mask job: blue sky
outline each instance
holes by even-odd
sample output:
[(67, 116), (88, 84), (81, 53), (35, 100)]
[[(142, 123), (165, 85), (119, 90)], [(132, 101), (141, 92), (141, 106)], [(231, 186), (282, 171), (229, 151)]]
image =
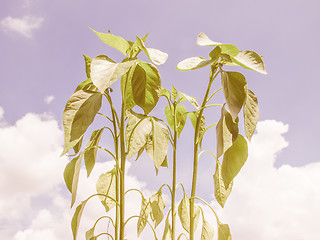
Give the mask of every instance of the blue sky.
[[(309, 222), (315, 219), (316, 213), (320, 213), (319, 207), (306, 197), (307, 208), (297, 200), (293, 200), (289, 196), (310, 196), (319, 200), (320, 194), (313, 186), (320, 182), (314, 169), (320, 170), (316, 139), (320, 132), (318, 121), (319, 114), (318, 99), (319, 78), (317, 73), (320, 60), (316, 56), (320, 49), (318, 43), (320, 39), (319, 27), (320, 19), (318, 12), (319, 6), (318, 1), (249, 1), (188, 1), (154, 1), (136, 0), (126, 1), (22, 0), (2, 0), (0, 7), (0, 51), (1, 55), (0, 124), (3, 143), (0, 158), (3, 169), (3, 187), (6, 195), (0, 196), (0, 209), (15, 209), (15, 203), (23, 193), (31, 198), (24, 203), (28, 211), (24, 219), (17, 213), (12, 212), (12, 216), (0, 217), (0, 234), (10, 239), (21, 240), (35, 239), (45, 227), (35, 222), (33, 227), (30, 219), (57, 218), (56, 211), (48, 207), (48, 189), (55, 190), (59, 198), (54, 206), (62, 212), (68, 197), (65, 192), (61, 177), (67, 158), (58, 159), (62, 141), (62, 113), (66, 102), (78, 84), (86, 78), (82, 53), (92, 57), (102, 53), (120, 61), (121, 55), (101, 42), (89, 28), (104, 32), (110, 31), (129, 40), (134, 40), (136, 35), (143, 36), (149, 32), (147, 45), (161, 50), (169, 54), (168, 61), (159, 67), (163, 86), (170, 89), (172, 83), (179, 90), (195, 97), (202, 96), (206, 83), (208, 72), (204, 69), (191, 72), (180, 72), (175, 69), (176, 64), (187, 57), (198, 56), (206, 57), (210, 49), (196, 45), (196, 36), (202, 31), (215, 41), (235, 44), (240, 50), (253, 50), (263, 55), (268, 75), (263, 75), (238, 68), (247, 78), (249, 88), (259, 97), (261, 129), (255, 139), (265, 139), (265, 156), (257, 154), (261, 142), (253, 143), (253, 155), (263, 163), (269, 162), (268, 168), (260, 169), (259, 165), (248, 165), (247, 173), (249, 177), (239, 176), (239, 182), (259, 181), (249, 171), (263, 171), (269, 181), (261, 180), (262, 185), (281, 200), (290, 199), (293, 209), (307, 212)], [(293, 231), (295, 224), (300, 224), (302, 212), (292, 216), (274, 203), (269, 207), (283, 214), (275, 221), (275, 214), (259, 213), (261, 223), (277, 226), (276, 222), (288, 218), (298, 220), (282, 227), (281, 237), (255, 232), (255, 239), (301, 239), (285, 235)], [(154, 178), (154, 172), (150, 171), (142, 176), (142, 166), (152, 170), (152, 163), (146, 158), (131, 164), (128, 174), (148, 190), (156, 190), (151, 186), (161, 181)], [(226, 207), (225, 217), (234, 230), (234, 239), (242, 239), (249, 230), (232, 218), (233, 214), (242, 214), (234, 210), (246, 189), (240, 186)], [(212, 181), (208, 179), (200, 179), (199, 193), (210, 200)], [(181, 142), (181, 156), (188, 164), (189, 147), (192, 143), (186, 140)], [(180, 180), (186, 180), (191, 172), (189, 165), (180, 162)], [(32, 164), (45, 171), (55, 169), (46, 181), (41, 178), (47, 175), (35, 174), (38, 168), (26, 167)], [(305, 226), (301, 230), (312, 232), (308, 239), (315, 239), (318, 229)], [(19, 187), (20, 178), (14, 178), (15, 174), (25, 176), (28, 180), (25, 188)], [(212, 164), (208, 159), (199, 170), (209, 174)], [(263, 206), (253, 204), (242, 209), (259, 212)], [(62, 239), (63, 227), (57, 225), (55, 229), (57, 239)], [(250, 196), (255, 200), (273, 198), (256, 189), (263, 197)], [(170, 177), (170, 173), (161, 171), (158, 179)], [(36, 181), (42, 181), (48, 185), (33, 187)], [(33, 129), (44, 134), (31, 134), (25, 129)], [(310, 182), (310, 186), (294, 184), (297, 179), (306, 184)], [(192, 140), (192, 134), (183, 133), (182, 137)], [(16, 147), (21, 150), (12, 156), (8, 150), (17, 151)], [(253, 215), (250, 223), (257, 224)], [(24, 141), (28, 142), (29, 150), (25, 148)], [(288, 192), (286, 186), (297, 192)], [(215, 118), (214, 111), (210, 117)], [(65, 221), (68, 225), (68, 216)]]

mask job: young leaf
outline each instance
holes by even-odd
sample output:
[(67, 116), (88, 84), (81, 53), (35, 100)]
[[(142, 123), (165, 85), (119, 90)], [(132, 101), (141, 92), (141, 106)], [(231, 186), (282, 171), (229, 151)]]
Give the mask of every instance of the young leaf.
[(96, 185), (97, 193), (105, 195), (106, 196), (103, 196), (99, 195), (100, 200), (104, 206), (107, 212), (111, 209), (116, 205), (116, 202), (111, 199), (116, 199), (116, 170), (114, 167), (114, 169), (104, 174), (101, 174), (98, 180)]
[(140, 214), (140, 215), (138, 216), (143, 217), (138, 219), (137, 227), (137, 231), (138, 237), (139, 237), (145, 227), (145, 226), (147, 222), (148, 216), (150, 215), (151, 211), (151, 205), (149, 201), (143, 197), (142, 200)]
[(93, 122), (95, 116), (99, 110), (101, 106), (102, 96), (100, 93), (96, 93), (79, 90), (72, 95), (69, 99), (66, 105), (63, 115), (63, 122), (65, 137), (65, 147), (62, 156), (66, 153), (73, 147), (77, 144), (84, 134), (89, 125)]
[[(176, 128), (178, 136), (179, 137), (185, 125), (187, 116), (187, 112), (185, 106), (181, 105), (177, 105), (176, 108)], [(169, 104), (165, 109), (165, 113), (168, 123), (172, 130), (174, 130), (174, 119), (173, 106), (169, 106)]]
[(242, 167), (246, 161), (248, 156), (248, 150), (247, 143), (243, 136), (239, 134), (236, 140), (230, 148), (224, 153), (222, 167), (222, 177), (225, 184), (225, 186), (230, 186), (229, 185), (234, 178), (239, 172)]
[(84, 156), (86, 169), (87, 171), (87, 176), (88, 178), (94, 166), (96, 161), (96, 157), (98, 148), (95, 147), (98, 146), (104, 128), (101, 128), (101, 129), (94, 131), (91, 136), (90, 140), (87, 144), (85, 150)]
[[(131, 46), (130, 49), (128, 49), (127, 53), (129, 58), (133, 58), (132, 59), (137, 57), (137, 55), (143, 50), (140, 47), (141, 43), (140, 45), (140, 40), (139, 38), (139, 43), (137, 39), (135, 42), (128, 41)], [(143, 38), (140, 39), (142, 40), (144, 44), (148, 35), (147, 33)]]
[(72, 159), (71, 162), (68, 163), (64, 171), (64, 178), (66, 185), (68, 189), (71, 193), (72, 194), (71, 207), (72, 207), (75, 201), (77, 192), (78, 183), (80, 170), (82, 158), (83, 156), (83, 152), (81, 152), (78, 156)]
[(239, 130), (238, 129), (238, 123), (239, 119), (237, 117), (235, 121), (234, 122), (231, 115), (225, 108), (225, 104), (221, 110), (221, 117), (217, 125), (216, 126), (217, 146), (217, 157), (219, 158), (232, 144), (236, 139), (238, 135)]
[(247, 83), (245, 78), (241, 73), (237, 72), (230, 72), (224, 71), (223, 70), (221, 79), (224, 92), (224, 95), (229, 109), (233, 119), (234, 120), (236, 119), (241, 109), (244, 104), (247, 94)]
[(244, 115), (244, 120), (245, 128), (246, 138), (250, 141), (253, 135), (257, 125), (259, 118), (259, 110), (257, 96), (256, 98), (255, 94), (250, 90), (247, 91), (247, 96), (243, 111)]
[(183, 101), (189, 101), (193, 107), (195, 107), (197, 109), (201, 108), (200, 107), (200, 106), (197, 101), (196, 98), (189, 96), (188, 95), (183, 93), (179, 91), (180, 100), (179, 98), (178, 103), (182, 102)]
[(161, 96), (165, 96), (169, 101), (171, 99), (171, 95), (170, 91), (164, 88), (161, 88), (160, 95)]
[(104, 33), (98, 32), (92, 29), (91, 29), (103, 42), (116, 49), (122, 53), (126, 56), (126, 54), (130, 46), (129, 42), (122, 38), (123, 37), (116, 36), (110, 33)]
[(143, 40), (136, 36), (137, 42), (139, 45), (140, 49), (142, 49), (145, 53), (151, 62), (155, 64), (156, 65), (160, 65), (166, 62), (167, 58), (168, 58), (168, 54), (165, 53), (159, 50), (152, 48), (146, 48)]
[(190, 57), (192, 58), (188, 58), (178, 63), (177, 67), (177, 70), (184, 71), (188, 71), (197, 69), (202, 68), (214, 62), (215, 61), (211, 59), (209, 60), (204, 59), (206, 58), (198, 57)]
[(73, 234), (73, 240), (76, 240), (79, 227), (82, 214), (85, 206), (88, 200), (88, 199), (86, 200), (81, 202), (81, 203), (76, 209), (71, 222), (71, 226)]
[(87, 79), (78, 85), (78, 86), (75, 91), (76, 92), (80, 90), (82, 90), (90, 92), (97, 92), (98, 90), (93, 84), (91, 78), (89, 78)]
[(89, 79), (90, 77), (90, 73), (91, 63), (92, 59), (89, 57), (83, 54), (84, 60), (85, 58), (86, 70), (86, 74)]
[(177, 91), (175, 87), (174, 86), (173, 84), (172, 87), (171, 91), (173, 100), (175, 101), (177, 97), (178, 92)]
[(161, 190), (159, 190), (159, 191), (151, 196), (149, 200), (151, 205), (151, 218), (155, 225), (156, 228), (159, 224), (160, 224), (163, 219), (164, 216), (163, 211), (165, 207), (165, 203), (163, 199)]
[(231, 192), (233, 183), (232, 180), (226, 190), (223, 180), (221, 170), (221, 165), (219, 161), (218, 162), (217, 160), (215, 173), (213, 177), (214, 181), (215, 193), (215, 197), (217, 201), (221, 206), (223, 208), (226, 201)]
[(218, 240), (232, 240), (232, 239), (229, 226), (227, 224), (223, 224), (219, 222), (218, 223)]
[(92, 60), (91, 65), (91, 78), (93, 83), (100, 91), (102, 93), (123, 75), (128, 71), (133, 64), (134, 64), (135, 60), (128, 61), (120, 63), (116, 63), (108, 57), (104, 55), (99, 55)]
[(86, 239), (87, 240), (91, 240), (94, 236), (94, 229), (96, 228), (93, 227), (87, 231), (85, 235)]
[[(180, 219), (180, 221), (184, 229), (189, 233), (190, 231), (190, 204), (189, 199), (185, 193), (184, 196), (180, 203), (179, 202), (178, 211), (178, 215)], [(200, 210), (199, 206), (195, 206), (195, 210), (194, 229), (196, 230), (199, 220), (200, 214)]]
[(151, 133), (152, 129), (152, 124), (149, 118), (144, 115), (135, 113), (131, 110), (129, 110), (127, 114), (128, 118), (128, 122), (126, 130), (126, 140), (128, 151), (128, 155), (126, 156), (130, 159), (141, 149), (146, 145), (148, 138)]
[(169, 220), (169, 216), (170, 210), (169, 212), (166, 219), (165, 226), (163, 233), (163, 235), (162, 240), (172, 240), (172, 230)]
[(233, 57), (231, 56), (232, 61), (237, 64), (247, 69), (250, 69), (258, 72), (263, 74), (267, 74), (263, 61), (260, 55), (253, 51), (240, 51), (237, 55)]
[(201, 240), (212, 240), (214, 235), (214, 230), (212, 226), (204, 219), (204, 216), (203, 218), (202, 229), (201, 236)]
[(154, 108), (157, 103), (159, 99), (159, 95), (161, 90), (161, 79), (158, 70), (154, 65), (140, 61), (134, 65), (133, 73), (131, 79), (131, 83), (133, 96), (135, 103), (143, 109), (145, 114), (147, 114)]

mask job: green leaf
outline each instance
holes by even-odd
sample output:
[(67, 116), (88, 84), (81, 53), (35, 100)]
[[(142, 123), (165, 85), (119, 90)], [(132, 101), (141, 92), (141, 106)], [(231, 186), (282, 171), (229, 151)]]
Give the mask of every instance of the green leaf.
[(84, 60), (85, 58), (86, 70), (86, 74), (89, 79), (90, 77), (90, 73), (91, 63), (92, 59), (89, 57), (83, 54)]
[(221, 165), (219, 161), (218, 162), (217, 160), (215, 173), (213, 177), (214, 181), (215, 193), (215, 197), (217, 201), (221, 206), (223, 208), (227, 199), (231, 192), (232, 188), (233, 182), (231, 181), (227, 189), (226, 189), (223, 181), (221, 169)]
[(165, 96), (169, 101), (171, 99), (171, 95), (170, 91), (164, 88), (161, 88), (160, 96)]
[(136, 113), (131, 110), (127, 111), (128, 122), (126, 130), (126, 141), (127, 145), (128, 153), (127, 157), (130, 159), (141, 149), (146, 145), (148, 138), (152, 131), (152, 124), (150, 120), (150, 118), (145, 115), (139, 114)]
[(202, 229), (201, 236), (201, 240), (212, 240), (214, 235), (214, 230), (212, 226), (204, 219), (204, 216), (203, 218)]
[(97, 193), (105, 195), (106, 196), (103, 196), (99, 195), (100, 200), (101, 202), (104, 206), (107, 212), (111, 209), (116, 205), (115, 198), (116, 200), (116, 170), (114, 167), (114, 169), (104, 174), (101, 174), (98, 180), (96, 185)]
[(158, 70), (154, 65), (140, 61), (133, 66), (133, 73), (131, 77), (132, 92), (135, 103), (143, 109), (145, 114), (147, 114), (154, 108), (158, 101), (161, 89), (161, 79)]
[(221, 48), (219, 47), (215, 47), (209, 54), (210, 59), (211, 59), (215, 62), (218, 60), (221, 54)]
[(250, 141), (253, 135), (257, 125), (259, 118), (259, 110), (257, 97), (255, 95), (251, 90), (248, 90), (247, 93), (246, 101), (244, 107), (243, 114), (244, 112), (244, 120), (245, 128), (246, 138)]
[(74, 203), (76, 198), (77, 192), (78, 183), (80, 170), (82, 158), (83, 156), (83, 152), (81, 152), (78, 156), (72, 159), (71, 162), (68, 163), (64, 171), (64, 178), (66, 185), (68, 189), (71, 193), (72, 194), (71, 207), (72, 207)]
[(209, 60), (204, 59), (206, 58), (198, 57), (190, 57), (192, 58), (188, 58), (178, 63), (177, 67), (177, 70), (184, 71), (188, 71), (197, 69), (202, 68), (206, 66), (211, 64), (211, 63), (215, 61), (211, 59)]
[(222, 170), (222, 177), (225, 184), (225, 186), (230, 186), (229, 185), (234, 178), (239, 172), (242, 167), (246, 161), (248, 156), (248, 150), (247, 143), (243, 136), (239, 134), (236, 140), (233, 144), (225, 153), (223, 157)]
[(160, 169), (159, 168), (165, 160), (165, 159), (167, 155), (169, 140), (169, 133), (167, 128), (152, 118), (152, 136), (148, 139), (146, 147), (146, 151), (150, 158), (153, 160), (156, 170)]
[(201, 108), (200, 107), (200, 106), (197, 101), (196, 98), (189, 96), (186, 94), (179, 91), (179, 94), (180, 98), (178, 102), (179, 103), (183, 101), (189, 101), (193, 107), (195, 107), (197, 109)]
[[(201, 117), (201, 119), (199, 133), (198, 144), (200, 141), (200, 145), (202, 140), (202, 139), (205, 132), (205, 118), (203, 114)], [(198, 116), (199, 113), (195, 111), (193, 112), (189, 112), (188, 114), (190, 118), (192, 124), (195, 130)]]
[(81, 149), (82, 144), (83, 140), (83, 136), (82, 136), (78, 143), (73, 147), (73, 149), (75, 153), (75, 155), (78, 154)]
[(65, 147), (62, 156), (66, 153), (78, 143), (84, 134), (88, 127), (93, 121), (95, 116), (99, 110), (101, 106), (102, 96), (100, 93), (96, 93), (79, 90), (72, 95), (67, 102), (63, 115), (63, 122), (65, 137)]
[(237, 72), (230, 72), (224, 71), (223, 70), (221, 80), (222, 78), (222, 84), (224, 92), (225, 99), (233, 119), (234, 121), (236, 119), (243, 105), (244, 105), (247, 94), (247, 83), (245, 78), (241, 73)]
[(229, 226), (227, 225), (229, 224), (223, 224), (218, 222), (218, 240), (232, 240), (232, 239)]
[[(121, 89), (123, 100), (126, 104), (126, 110), (128, 109), (132, 109), (136, 104), (133, 97), (132, 86), (131, 79), (129, 78), (130, 74), (132, 77), (132, 73), (131, 73), (134, 69), (135, 68), (130, 68), (130, 70), (125, 74), (121, 77)], [(124, 89), (125, 87), (125, 83), (126, 85), (126, 89)]]
[(138, 219), (137, 228), (137, 233), (139, 237), (145, 227), (147, 222), (148, 216), (150, 215), (151, 211), (151, 205), (149, 201), (143, 197), (142, 200), (140, 214), (140, 215), (138, 216), (143, 217)]
[(155, 64), (156, 65), (160, 65), (166, 62), (167, 58), (168, 58), (168, 54), (165, 53), (159, 50), (152, 48), (146, 48), (145, 44), (144, 44), (143, 40), (138, 37), (136, 37), (137, 42), (139, 45), (140, 49), (142, 49), (145, 53), (151, 62)]
[[(184, 196), (180, 203), (179, 202), (178, 211), (178, 215), (180, 219), (180, 221), (184, 229), (189, 233), (190, 233), (190, 204), (189, 199), (185, 193)], [(195, 211), (194, 230), (196, 230), (199, 220), (200, 212), (200, 208), (197, 206), (195, 206)]]
[(263, 74), (267, 74), (267, 73), (265, 69), (264, 63), (260, 55), (253, 51), (240, 51), (237, 55), (233, 57), (231, 56), (232, 61), (237, 64), (247, 69), (250, 69), (258, 72)]
[[(187, 116), (187, 112), (185, 106), (181, 105), (176, 105), (176, 129), (178, 136), (179, 137), (185, 125)], [(174, 130), (174, 119), (173, 106), (169, 106), (169, 104), (165, 109), (165, 113), (168, 123), (172, 130)]]
[(91, 240), (92, 237), (93, 239), (94, 235), (94, 231), (95, 227), (93, 227), (87, 231), (85, 235), (86, 239), (87, 240)]
[(93, 83), (100, 91), (102, 93), (115, 82), (130, 69), (130, 67), (134, 64), (135, 60), (128, 61), (120, 63), (116, 63), (108, 57), (104, 55), (99, 55), (92, 60), (91, 65), (91, 78)]
[(149, 200), (151, 205), (151, 218), (155, 225), (156, 228), (159, 224), (160, 224), (163, 219), (164, 216), (163, 211), (165, 207), (165, 203), (163, 199), (161, 189), (159, 191), (151, 196)]
[(163, 235), (162, 240), (172, 240), (172, 233), (171, 235), (172, 230), (169, 220), (169, 216), (170, 210), (169, 212), (166, 219), (165, 226), (163, 233)]
[(73, 240), (76, 240), (79, 227), (82, 214), (85, 206), (88, 200), (88, 199), (86, 200), (81, 202), (81, 203), (76, 209), (71, 222), (71, 226), (73, 234)]
[(172, 89), (171, 90), (173, 101), (175, 101), (177, 97), (178, 92), (177, 91), (175, 87), (173, 86), (175, 85), (172, 85)]
[(238, 135), (239, 130), (238, 129), (238, 123), (239, 119), (237, 117), (235, 121), (234, 122), (231, 115), (225, 108), (225, 104), (221, 110), (221, 117), (217, 125), (216, 126), (217, 146), (217, 157), (219, 158), (232, 144), (236, 139)]
[(221, 53), (230, 55), (231, 56), (235, 56), (237, 55), (239, 51), (237, 47), (231, 44), (225, 44), (217, 42), (215, 42), (209, 39), (207, 35), (203, 33), (198, 34), (197, 43), (200, 46), (219, 46), (221, 49)]
[(95, 147), (98, 146), (104, 128), (102, 128), (98, 130), (95, 130), (92, 134), (90, 139), (86, 146), (84, 156), (86, 169), (87, 171), (87, 176), (88, 178), (94, 166), (96, 161), (96, 157), (98, 148)]
[(78, 86), (75, 91), (76, 92), (80, 90), (82, 90), (92, 92), (97, 92), (98, 90), (93, 84), (91, 78), (89, 78), (87, 79), (78, 85)]
[[(137, 39), (135, 42), (128, 41), (131, 46), (130, 50), (129, 48), (127, 52), (129, 58), (136, 58), (137, 56), (142, 50), (140, 47), (140, 41), (139, 39), (139, 43)], [(148, 35), (147, 33), (143, 38), (140, 39), (145, 43), (146, 39)]]
[(126, 54), (130, 46), (129, 42), (124, 39), (121, 37), (114, 35), (110, 33), (104, 33), (98, 32), (92, 29), (91, 29), (103, 42), (116, 49), (122, 53), (126, 56)]

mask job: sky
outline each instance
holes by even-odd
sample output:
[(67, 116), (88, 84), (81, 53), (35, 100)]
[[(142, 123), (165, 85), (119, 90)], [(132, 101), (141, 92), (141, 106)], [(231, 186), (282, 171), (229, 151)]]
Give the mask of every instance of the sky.
[[(159, 1), (133, 0), (129, 1), (85, 0), (2, 0), (0, 4), (0, 62), (1, 76), (0, 103), (0, 236), (6, 239), (20, 240), (61, 239), (71, 239), (70, 221), (74, 209), (70, 209), (70, 198), (63, 181), (62, 173), (69, 160), (65, 157), (59, 158), (63, 148), (62, 114), (65, 104), (78, 84), (86, 79), (83, 54), (93, 57), (103, 53), (118, 61), (122, 60), (121, 55), (101, 42), (89, 27), (101, 32), (110, 32), (133, 41), (136, 35), (143, 36), (148, 33), (147, 46), (159, 49), (169, 54), (168, 61), (159, 67), (163, 87), (170, 89), (172, 84), (180, 91), (199, 98), (204, 94), (209, 72), (204, 69), (188, 72), (179, 72), (175, 68), (178, 62), (186, 58), (196, 56), (208, 57), (209, 48), (196, 46), (196, 36), (203, 31), (214, 41), (234, 44), (241, 50), (254, 50), (263, 56), (268, 75), (263, 75), (238, 68), (246, 77), (249, 87), (258, 96), (260, 111), (260, 122), (249, 147), (249, 158), (241, 173), (236, 177), (233, 191), (223, 211), (213, 199), (213, 180), (214, 162), (207, 156), (200, 160), (199, 170), (204, 177), (200, 177), (197, 193), (211, 203), (218, 211), (223, 221), (229, 224), (234, 239), (272, 239), (314, 240), (319, 236), (320, 192), (320, 164), (316, 140), (320, 132), (318, 118), (320, 114), (318, 97), (319, 81), (317, 72), (320, 61), (316, 56), (320, 49), (318, 43), (320, 39), (319, 25), (320, 21), (318, 1), (277, 0), (209, 1), (169, 0)], [(140, 161), (128, 163), (127, 186), (137, 186), (148, 194), (155, 192), (163, 179), (170, 179), (170, 170), (162, 169), (156, 178), (152, 162), (144, 155)], [(188, 123), (179, 141), (178, 180), (184, 182), (187, 190), (190, 181), (192, 160), (192, 125)], [(88, 180), (81, 171), (78, 203), (95, 191), (95, 182), (101, 173), (108, 171), (113, 165), (103, 154), (99, 154), (99, 162)], [(84, 214), (79, 236), (91, 227), (102, 209), (98, 200), (88, 206)], [(134, 211), (135, 207), (142, 200), (133, 195), (128, 203), (128, 214)], [(136, 239), (134, 223), (127, 228), (128, 239)], [(216, 110), (208, 113), (208, 119), (216, 119), (221, 110)], [(212, 133), (204, 147), (215, 148), (210, 143), (216, 138)], [(164, 114), (161, 105), (151, 113), (157, 115)], [(150, 239), (150, 232), (146, 231), (140, 239)], [(106, 138), (101, 141), (108, 146), (109, 142)], [(114, 84), (115, 93), (120, 85)], [(213, 218), (207, 210), (208, 219)]]

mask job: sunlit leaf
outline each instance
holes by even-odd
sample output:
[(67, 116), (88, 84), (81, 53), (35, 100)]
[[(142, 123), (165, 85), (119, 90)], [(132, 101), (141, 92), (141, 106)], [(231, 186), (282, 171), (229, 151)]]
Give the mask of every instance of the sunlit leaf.
[(85, 235), (86, 239), (87, 240), (91, 240), (94, 236), (94, 229), (96, 228), (93, 227), (87, 231)]
[(253, 51), (240, 51), (236, 56), (232, 57), (231, 56), (232, 61), (241, 66), (247, 69), (250, 69), (258, 72), (263, 74), (267, 74), (267, 73), (265, 69), (264, 63), (260, 55)]
[[(176, 105), (176, 129), (178, 136), (179, 137), (185, 125), (187, 116), (187, 112), (185, 106), (181, 105)], [(172, 130), (174, 130), (174, 115), (173, 110), (174, 112), (173, 106), (168, 105), (165, 109), (165, 113), (167, 120), (168, 123)]]
[(163, 219), (164, 216), (163, 211), (165, 207), (165, 203), (163, 199), (161, 190), (159, 190), (159, 191), (151, 196), (149, 200), (151, 205), (151, 218), (155, 225), (156, 228), (159, 224), (160, 224)]
[(176, 68), (181, 71), (188, 71), (197, 69), (202, 68), (214, 62), (215, 61), (211, 59), (209, 60), (204, 59), (206, 58), (198, 57), (190, 57), (192, 58), (188, 58), (178, 63), (177, 67)]
[(160, 96), (164, 96), (168, 99), (170, 100), (171, 99), (171, 95), (170, 91), (164, 88), (161, 88), (160, 95)]
[(86, 74), (89, 79), (90, 77), (90, 73), (91, 63), (92, 59), (89, 57), (83, 54), (84, 60), (85, 58), (86, 70)]
[(134, 64), (135, 60), (128, 61), (120, 63), (117, 63), (112, 60), (108, 57), (104, 55), (99, 55), (92, 60), (91, 65), (91, 78), (93, 83), (100, 91), (102, 93), (123, 75), (128, 71), (133, 64)]
[(237, 72), (230, 72), (224, 71), (222, 72), (222, 76), (221, 78), (225, 97), (227, 105), (229, 109), (233, 119), (234, 120), (236, 119), (241, 109), (244, 104), (247, 94), (247, 83), (245, 78), (241, 73)]
[(80, 90), (82, 90), (92, 92), (96, 92), (98, 91), (97, 87), (94, 86), (92, 82), (91, 78), (89, 78), (87, 79), (78, 85), (78, 86), (75, 91), (76, 92)]
[(94, 31), (98, 37), (105, 43), (114, 48), (118, 50), (126, 56), (126, 54), (130, 46), (129, 42), (124, 39), (121, 37), (114, 35), (110, 33), (104, 33), (98, 32), (92, 29), (93, 33)]
[(236, 140), (230, 148), (224, 153), (222, 165), (222, 177), (225, 184), (225, 186), (230, 186), (229, 185), (234, 178), (239, 172), (242, 167), (246, 161), (248, 156), (248, 150), (247, 143), (243, 136), (239, 134)]
[(77, 144), (84, 134), (89, 125), (93, 122), (95, 116), (99, 110), (101, 106), (102, 96), (100, 93), (96, 93), (79, 90), (72, 95), (67, 102), (63, 115), (63, 121), (65, 140), (65, 147), (62, 156), (66, 153)]
[(189, 96), (186, 94), (179, 91), (179, 94), (180, 98), (178, 102), (179, 103), (183, 101), (189, 101), (193, 107), (195, 107), (197, 109), (201, 108), (200, 107), (200, 106), (197, 101), (196, 98)]
[(94, 147), (97, 146), (98, 146), (101, 136), (102, 132), (103, 132), (104, 128), (102, 128), (93, 132), (89, 141), (86, 146), (85, 152), (84, 154), (85, 164), (87, 172), (87, 174), (88, 178), (94, 166), (96, 161), (96, 157), (98, 148)]
[(204, 219), (204, 216), (203, 218), (202, 229), (201, 236), (201, 240), (212, 240), (214, 235), (214, 230), (212, 226)]
[(177, 91), (175, 87), (174, 86), (173, 84), (172, 87), (171, 91), (173, 100), (175, 101), (177, 97), (178, 92)]
[[(189, 199), (185, 193), (184, 196), (180, 203), (179, 202), (178, 211), (178, 215), (180, 219), (180, 221), (184, 229), (189, 233), (190, 231), (190, 204)], [(194, 210), (195, 215), (194, 224), (194, 230), (196, 230), (199, 221), (200, 213), (200, 208), (197, 206), (195, 206), (195, 212)]]
[(136, 58), (137, 56), (142, 50), (140, 46), (141, 46), (140, 41), (141, 40), (142, 40), (144, 44), (146, 39), (148, 35), (147, 33), (143, 38), (140, 39), (140, 38), (134, 42), (128, 41), (131, 47), (130, 46), (130, 50), (129, 48), (127, 52), (129, 58)]
[(73, 234), (73, 240), (75, 240), (77, 239), (77, 235), (80, 223), (80, 222), (84, 208), (88, 200), (84, 200), (86, 201), (82, 201), (80, 205), (78, 206), (77, 207), (74, 214), (71, 222), (71, 226)]
[(165, 53), (159, 50), (152, 48), (146, 48), (146, 47), (143, 41), (138, 37), (136, 37), (138, 44), (139, 42), (139, 47), (143, 50), (152, 63), (153, 63), (156, 65), (160, 65), (166, 62), (167, 58), (168, 58), (168, 54)]
[(77, 193), (77, 191), (79, 176), (80, 171), (81, 163), (83, 156), (83, 152), (81, 152), (78, 156), (72, 159), (71, 162), (68, 163), (64, 171), (64, 178), (66, 185), (68, 189), (71, 193), (72, 194), (71, 207), (72, 207), (75, 201)]
[(116, 200), (116, 170), (114, 167), (114, 169), (104, 174), (101, 174), (98, 180), (96, 185), (97, 193), (105, 195), (106, 196), (99, 195), (100, 200), (104, 206), (107, 212), (111, 209), (116, 205), (115, 198)]
[(141, 217), (143, 217), (138, 219), (137, 228), (137, 233), (139, 237), (140, 235), (145, 227), (145, 226), (147, 222), (148, 216), (150, 215), (151, 211), (151, 205), (149, 201), (143, 197), (142, 199), (141, 208), (139, 216)]
[(230, 229), (228, 225), (229, 224), (223, 224), (218, 222), (218, 240), (232, 240)]
[(257, 96), (256, 98), (255, 94), (250, 90), (247, 91), (247, 96), (243, 111), (244, 115), (244, 120), (245, 128), (246, 138), (250, 141), (253, 135), (257, 125), (259, 118), (259, 110)]

